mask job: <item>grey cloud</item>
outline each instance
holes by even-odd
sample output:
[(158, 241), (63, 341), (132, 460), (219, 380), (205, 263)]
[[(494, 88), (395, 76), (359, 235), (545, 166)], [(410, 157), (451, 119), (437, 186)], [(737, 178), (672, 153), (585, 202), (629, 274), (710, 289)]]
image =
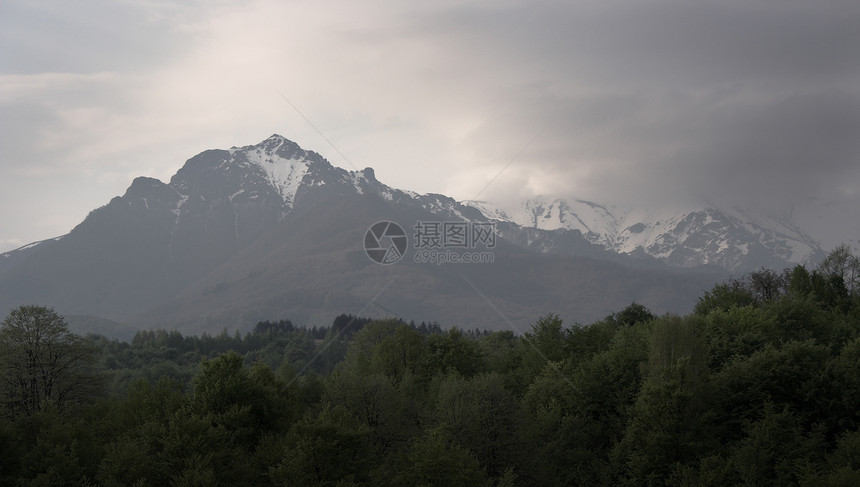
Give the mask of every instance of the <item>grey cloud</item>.
[(698, 184), (711, 187), (743, 199), (752, 200), (778, 201), (783, 205), (800, 197), (821, 196), (837, 187), (840, 180), (857, 176), (860, 151), (860, 98), (847, 93), (835, 92), (822, 92), (779, 97), (757, 103), (744, 104), (725, 111), (717, 110), (698, 143), (687, 150), (682, 156), (697, 166)]
[[(568, 180), (577, 193), (569, 196), (633, 203), (650, 204), (674, 198), (684, 200), (694, 197), (723, 200), (766, 207), (786, 207), (797, 201), (833, 193), (842, 180), (860, 180), (860, 97), (839, 90), (769, 96), (766, 92), (735, 96), (726, 95), (701, 98), (668, 94), (661, 97), (636, 96), (630, 93), (606, 94), (580, 100), (545, 99), (543, 105), (554, 105), (560, 112), (544, 139), (526, 156), (542, 166), (552, 180)], [(510, 126), (487, 131), (485, 143), (498, 133), (522, 132), (523, 127)], [(536, 113), (550, 114), (554, 110), (535, 108)], [(534, 108), (537, 103), (533, 100), (527, 107)]]
[(450, 46), (452, 63), (467, 71), (474, 65), (491, 66), (491, 74), (503, 86), (497, 105), (488, 105), (488, 123), (472, 136), (471, 143), (513, 153), (517, 144), (550, 122), (551, 128), (525, 156), (521, 164), (537, 164), (554, 180), (566, 178), (585, 196), (646, 201), (666, 197), (713, 196), (760, 205), (786, 205), (793, 199), (817, 196), (832, 190), (839, 181), (856, 176), (860, 149), (860, 100), (856, 87), (860, 81), (860, 4), (853, 2), (662, 2), (529, 4), (491, 10), (468, 7), (446, 10), (431, 17), (416, 18), (403, 35), (424, 36)]
[(181, 53), (184, 44), (178, 41), (181, 34), (173, 30), (185, 13), (180, 3), (171, 2), (146, 4), (131, 2), (109, 2), (94, 0), (82, 0), (74, 2), (53, 2), (47, 1), (11, 2), (4, 4), (0, 27), (0, 73), (29, 74), (47, 72), (87, 73), (107, 71), (143, 70), (162, 63)]
[(860, 54), (860, 33), (856, 27), (860, 18), (860, 5), (855, 2), (788, 2), (782, 1), (714, 2), (636, 1), (632, 2), (588, 2), (528, 3), (490, 11), (468, 7), (446, 10), (434, 16), (416, 18), (413, 23), (404, 25), (405, 35), (425, 35), (437, 41), (448, 42), (457, 49), (451, 55), (485, 55), (508, 60), (518, 69), (533, 69), (568, 80), (602, 81), (612, 84), (631, 84), (717, 83), (742, 77), (746, 81), (758, 78), (789, 77), (802, 80), (858, 73), (857, 59)]
[[(284, 66), (263, 71), (267, 76), (311, 79), (321, 98), (331, 98), (333, 106), (315, 107), (310, 100), (295, 100), (338, 145), (357, 144), (382, 181), (397, 173), (403, 181), (423, 168), (404, 168), (412, 151), (416, 161), (443, 160), (432, 177), (448, 174), (468, 199), (487, 182), (474, 175), (495, 174), (535, 136), (541, 134), (481, 198), (519, 197), (522, 191), (553, 191), (609, 203), (657, 204), (695, 197), (713, 197), (765, 206), (789, 205), (792, 199), (823, 197), (860, 179), (860, 28), (860, 4), (855, 0), (813, 2), (789, 0), (711, 1), (625, 0), (621, 1), (495, 2), (465, 5), (428, 4), (416, 6), (375, 4), (381, 11), (310, 37), (317, 25), (304, 30), (306, 50), (272, 50), (272, 61)], [(212, 32), (179, 29), (204, 12), (168, 2), (153, 10), (145, 3), (70, 5), (35, 3), (9, 5), (0, 21), (0, 73), (119, 71), (122, 78), (149, 73), (182, 57), (180, 65), (195, 66), (192, 46)], [(189, 115), (137, 104), (137, 87), (106, 82), (46, 90), (46, 99), (1, 99), (6, 116), (1, 119), (4, 164), (64, 164), (63, 149), (47, 153), (35, 143), (41, 130), (67, 131), (67, 139), (95, 140), (76, 136), (58, 106), (151, 117), (150, 131), (161, 117), (179, 118)], [(401, 115), (411, 124), (409, 144), (395, 139), (406, 132), (368, 130), (371, 117), (395, 120)], [(204, 140), (195, 130), (251, 130), (247, 120), (228, 120), (188, 128), (188, 140)], [(358, 141), (337, 140), (338, 131), (353, 131), (352, 122), (327, 125), (319, 110), (355, 120), (355, 133), (372, 133)], [(224, 89), (240, 98), (258, 89), (238, 78)], [(333, 157), (326, 148), (292, 133), (283, 133), (305, 146)], [(233, 25), (230, 15), (203, 9), (218, 19), (217, 28)], [(198, 73), (192, 70), (167, 82), (184, 83)], [(282, 30), (259, 37), (277, 43)], [(193, 146), (181, 155), (189, 156), (208, 147)], [(367, 89), (384, 82), (390, 93)], [(289, 18), (282, 25), (286, 29), (303, 18)], [(261, 76), (247, 65), (247, 80)], [(397, 162), (385, 161), (384, 155), (396, 152)], [(260, 137), (283, 129), (270, 126)], [(227, 145), (254, 142), (233, 139)], [(369, 102), (375, 113), (365, 116)]]

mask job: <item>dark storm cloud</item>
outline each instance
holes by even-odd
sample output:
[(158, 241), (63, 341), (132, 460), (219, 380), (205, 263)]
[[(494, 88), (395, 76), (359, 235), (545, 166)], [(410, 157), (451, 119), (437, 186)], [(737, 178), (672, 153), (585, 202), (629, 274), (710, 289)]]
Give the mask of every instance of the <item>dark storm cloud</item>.
[(770, 206), (787, 204), (792, 198), (816, 196), (834, 191), (841, 181), (857, 176), (860, 133), (860, 62), (860, 3), (854, 2), (586, 2), (516, 5), (505, 9), (463, 8), (446, 10), (407, 26), (411, 36), (424, 36), (448, 43), (453, 63), (467, 74), (472, 66), (490, 66), (507, 86), (486, 125), (472, 139), (488, 146), (500, 138), (510, 140), (509, 154), (524, 137), (511, 137), (512, 133), (531, 134), (549, 122), (551, 128), (531, 150), (532, 162), (556, 180), (566, 173), (572, 191), (590, 198), (649, 200), (686, 195)]
[(797, 196), (823, 196), (834, 192), (847, 177), (857, 182), (860, 151), (860, 99), (845, 92), (826, 92), (799, 93), (757, 102), (739, 103), (724, 111), (716, 109), (698, 143), (690, 147), (679, 156), (686, 160), (697, 161), (702, 168), (697, 183), (703, 187), (710, 186), (720, 192), (748, 201), (777, 201), (784, 204)]

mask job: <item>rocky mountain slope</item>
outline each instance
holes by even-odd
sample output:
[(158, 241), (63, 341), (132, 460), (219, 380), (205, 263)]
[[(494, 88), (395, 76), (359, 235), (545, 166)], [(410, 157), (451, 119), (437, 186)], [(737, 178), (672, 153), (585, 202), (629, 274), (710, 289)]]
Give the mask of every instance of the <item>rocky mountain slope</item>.
[[(705, 209), (655, 219), (591, 203), (538, 199), (510, 212), (473, 202), (462, 203), (440, 194), (422, 195), (389, 187), (376, 179), (373, 169), (346, 171), (276, 134), (256, 145), (204, 151), (188, 160), (169, 182), (137, 177), (125, 193), (95, 210), (68, 234), (0, 255), (0, 308), (32, 303), (52, 305), (63, 313), (111, 320), (139, 327), (162, 326), (196, 332), (249, 327), (263, 319), (290, 319), (299, 323), (325, 325), (340, 313), (399, 317), (467, 327), (526, 329), (539, 315), (555, 311), (569, 322), (589, 322), (637, 301), (659, 312), (687, 312), (701, 292), (728, 275), (724, 269), (741, 269), (755, 262), (791, 262), (805, 251), (787, 228), (781, 233), (737, 215)], [(418, 261), (417, 234), (421, 222), (466, 222), (492, 224), (498, 237), (493, 248), (481, 248), (494, 260), (477, 264), (431, 264)], [(400, 262), (387, 266), (374, 263), (364, 252), (365, 232), (380, 219), (400, 223), (409, 239), (409, 251)]]

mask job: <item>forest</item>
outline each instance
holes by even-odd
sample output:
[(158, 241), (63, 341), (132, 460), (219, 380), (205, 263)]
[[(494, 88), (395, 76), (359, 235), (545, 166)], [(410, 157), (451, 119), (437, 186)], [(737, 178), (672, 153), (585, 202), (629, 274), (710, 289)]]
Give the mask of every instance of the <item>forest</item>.
[(130, 343), (69, 333), (62, 316), (43, 306), (22, 306), (9, 313), (0, 330), (0, 484), (25, 486), (396, 485), (543, 485), (771, 485), (860, 486), (860, 264), (847, 248), (839, 247), (814, 269), (798, 266), (780, 272), (764, 269), (721, 283), (703, 294), (690, 314), (657, 316), (636, 302), (592, 324), (565, 323), (552, 312), (536, 319), (528, 331), (482, 331), (340, 315), (329, 327), (308, 329), (284, 320), (258, 323), (249, 333), (185, 336), (173, 330), (140, 331)]

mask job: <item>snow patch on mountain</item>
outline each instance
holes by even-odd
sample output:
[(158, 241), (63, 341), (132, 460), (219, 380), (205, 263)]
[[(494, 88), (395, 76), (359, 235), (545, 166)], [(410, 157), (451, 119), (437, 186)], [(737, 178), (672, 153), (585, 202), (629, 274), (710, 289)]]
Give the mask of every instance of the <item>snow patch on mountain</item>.
[(273, 141), (274, 145), (268, 144), (262, 148), (256, 147), (237, 149), (230, 149), (231, 155), (238, 151), (243, 151), (248, 161), (264, 170), (268, 181), (279, 193), (285, 205), (292, 206), (297, 191), (309, 169), (309, 163), (305, 157), (297, 154), (297, 157), (285, 158), (278, 154), (279, 150), (287, 140), (282, 138), (279, 140), (272, 137), (265, 142)]
[(685, 267), (715, 264), (730, 270), (742, 269), (760, 261), (762, 265), (805, 264), (816, 261), (822, 254), (821, 246), (788, 217), (767, 215), (736, 208), (719, 209), (705, 204), (683, 210), (659, 209), (626, 209), (583, 200), (567, 200), (543, 196), (524, 201), (515, 208), (500, 208), (486, 202), (466, 201), (462, 203), (478, 210), (488, 218), (546, 231), (577, 231), (588, 241), (611, 251), (627, 255), (642, 252), (674, 266)]
[(476, 200), (463, 200), (461, 204), (475, 208), (488, 218), (492, 220), (509, 221), (513, 221), (513, 219), (503, 210), (489, 202)]
[(11, 257), (14, 253), (27, 250), (32, 249), (38, 246), (47, 242), (56, 241), (63, 239), (66, 235), (55, 237), (43, 240), (30, 243), (9, 251), (3, 252), (0, 256), (7, 258)]

